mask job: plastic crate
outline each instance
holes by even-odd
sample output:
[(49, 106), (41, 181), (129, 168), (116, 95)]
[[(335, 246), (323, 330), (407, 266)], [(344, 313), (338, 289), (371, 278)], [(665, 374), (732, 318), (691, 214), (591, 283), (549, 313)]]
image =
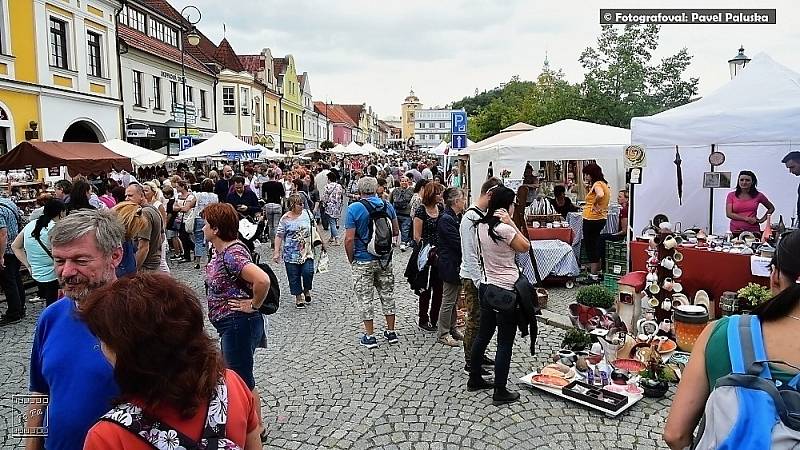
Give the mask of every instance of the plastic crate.
[(617, 242), (613, 241), (606, 241), (605, 255), (607, 260), (611, 260), (626, 261), (628, 252), (628, 243), (625, 241), (621, 241)]
[(605, 262), (604, 272), (612, 275), (619, 276), (625, 275), (629, 271), (627, 270), (628, 266), (627, 261), (623, 260), (611, 259), (607, 259)]
[(606, 273), (604, 273), (603, 278), (603, 286), (607, 289), (611, 291), (615, 295), (619, 292), (618, 287), (618, 283), (621, 277), (622, 276), (617, 276)]

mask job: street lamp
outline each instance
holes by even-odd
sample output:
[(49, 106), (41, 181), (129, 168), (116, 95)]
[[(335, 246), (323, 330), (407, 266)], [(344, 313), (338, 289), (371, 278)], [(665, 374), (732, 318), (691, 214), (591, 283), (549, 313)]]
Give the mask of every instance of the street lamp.
[[(181, 30), (186, 32), (186, 42), (192, 46), (197, 46), (201, 40), (195, 26), (201, 20), (201, 14), (198, 8), (191, 5), (187, 5), (181, 10), (180, 14), (191, 27), (189, 28), (185, 27)], [(187, 87), (186, 84), (185, 59), (185, 47), (183, 41), (181, 43), (181, 64), (182, 86), (182, 95), (184, 131), (184, 136), (188, 136), (188, 114), (186, 106)]]
[(731, 79), (738, 75), (739, 72), (744, 69), (747, 64), (752, 60), (744, 54), (744, 50), (743, 45), (741, 45), (736, 56), (728, 61), (729, 65), (730, 75)]

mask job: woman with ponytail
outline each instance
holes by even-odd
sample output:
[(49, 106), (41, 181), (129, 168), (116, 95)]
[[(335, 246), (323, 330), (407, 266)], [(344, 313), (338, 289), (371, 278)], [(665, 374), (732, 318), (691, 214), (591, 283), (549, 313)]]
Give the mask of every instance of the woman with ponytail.
[(18, 235), (12, 244), (12, 249), (17, 258), (26, 266), (32, 278), (36, 281), (38, 288), (38, 296), (46, 301), (47, 307), (58, 299), (59, 285), (55, 270), (48, 234), (49, 229), (64, 216), (66, 208), (64, 203), (57, 199), (51, 199), (44, 205), (42, 213), (35, 221), (28, 223)]
[[(732, 372), (727, 340), (728, 316), (707, 325), (696, 342), (691, 357), (683, 373), (664, 431), (664, 439), (672, 449), (688, 448), (692, 443), (692, 435), (702, 415), (711, 390), (718, 380)], [(760, 320), (764, 345), (769, 361), (782, 361), (800, 368), (800, 341), (794, 337), (800, 335), (800, 286), (796, 283), (800, 275), (800, 231), (786, 233), (779, 241), (771, 265), (770, 288), (774, 297), (755, 308), (753, 312)], [(797, 374), (797, 370), (787, 365), (770, 364), (770, 370), (774, 378), (786, 384)]]

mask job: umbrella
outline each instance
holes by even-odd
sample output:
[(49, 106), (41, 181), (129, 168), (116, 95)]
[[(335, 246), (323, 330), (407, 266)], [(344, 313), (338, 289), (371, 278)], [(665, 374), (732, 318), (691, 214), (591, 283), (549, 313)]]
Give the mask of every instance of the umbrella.
[(677, 188), (679, 200), (679, 205), (682, 205), (683, 181), (681, 163), (682, 162), (679, 151), (679, 148), (676, 144), (676, 156), (674, 162), (676, 166), (677, 176)]

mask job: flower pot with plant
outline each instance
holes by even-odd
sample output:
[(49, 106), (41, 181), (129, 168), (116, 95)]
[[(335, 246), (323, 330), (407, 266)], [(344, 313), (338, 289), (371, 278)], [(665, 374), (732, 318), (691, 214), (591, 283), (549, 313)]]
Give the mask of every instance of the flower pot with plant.
[(653, 351), (649, 352), (649, 356), (645, 362), (646, 368), (639, 372), (640, 378), (639, 383), (644, 392), (644, 396), (652, 398), (659, 398), (664, 396), (669, 388), (669, 383), (678, 381), (677, 375), (673, 369), (665, 365), (659, 353), (656, 349), (651, 347)]
[(739, 306), (742, 311), (750, 311), (761, 303), (769, 299), (772, 295), (770, 289), (755, 283), (748, 283), (746, 286), (738, 290), (737, 294), (739, 301)]
[(590, 327), (589, 323), (592, 318), (598, 316), (604, 316), (614, 303), (614, 296), (611, 291), (600, 285), (592, 285), (582, 287), (577, 291), (576, 298), (576, 302), (569, 305), (569, 310), (573, 323), (580, 328), (585, 329)]
[(573, 351), (581, 351), (587, 349), (591, 345), (592, 341), (591, 335), (585, 331), (580, 329), (569, 329), (566, 333), (561, 343), (561, 349), (569, 349)]

